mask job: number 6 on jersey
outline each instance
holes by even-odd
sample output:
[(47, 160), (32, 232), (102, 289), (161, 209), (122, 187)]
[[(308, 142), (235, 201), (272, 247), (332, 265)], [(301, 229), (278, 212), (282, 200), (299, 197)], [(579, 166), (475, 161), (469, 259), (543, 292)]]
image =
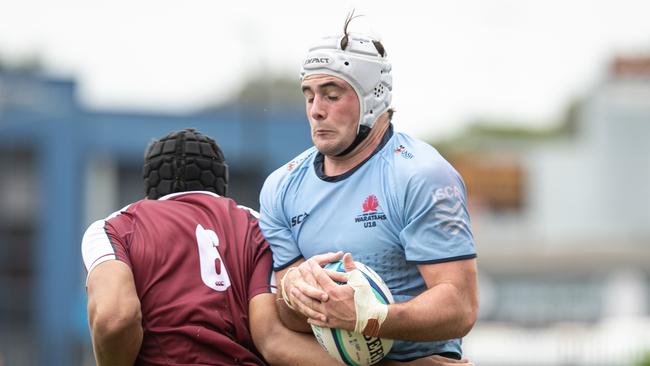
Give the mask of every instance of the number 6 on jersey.
[(203, 282), (209, 287), (217, 291), (226, 291), (231, 285), (227, 270), (218, 250), (219, 243), (219, 239), (215, 232), (209, 229), (205, 229), (199, 224), (196, 228), (196, 235), (199, 252), (201, 275)]

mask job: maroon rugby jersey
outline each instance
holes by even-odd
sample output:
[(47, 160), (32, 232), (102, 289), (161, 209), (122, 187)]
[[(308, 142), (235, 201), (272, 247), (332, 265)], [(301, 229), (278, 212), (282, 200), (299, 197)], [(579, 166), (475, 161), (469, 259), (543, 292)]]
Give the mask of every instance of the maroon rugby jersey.
[(256, 365), (265, 363), (254, 348), (248, 325), (248, 303), (255, 295), (270, 291), (270, 280), (272, 272), (272, 260), (270, 250), (259, 229), (257, 221), (247, 210), (238, 207), (234, 201), (205, 192), (171, 194), (158, 200), (142, 200), (133, 204), (115, 216), (106, 220), (104, 229), (115, 251), (116, 258), (131, 266), (142, 308), (144, 336), (137, 364), (192, 365)]

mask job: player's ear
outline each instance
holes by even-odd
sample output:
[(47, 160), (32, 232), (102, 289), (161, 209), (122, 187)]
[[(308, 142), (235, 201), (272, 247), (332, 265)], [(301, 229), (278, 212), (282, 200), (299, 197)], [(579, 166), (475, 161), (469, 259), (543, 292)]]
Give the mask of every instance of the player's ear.
[(343, 258), (343, 266), (346, 272), (349, 272), (357, 268), (352, 258), (352, 256), (350, 253), (346, 253)]

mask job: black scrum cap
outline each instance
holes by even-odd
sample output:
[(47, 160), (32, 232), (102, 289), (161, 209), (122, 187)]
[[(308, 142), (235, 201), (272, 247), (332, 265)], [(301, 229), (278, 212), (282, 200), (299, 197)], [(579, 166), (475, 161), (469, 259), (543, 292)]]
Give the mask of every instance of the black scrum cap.
[(160, 139), (153, 141), (146, 149), (143, 173), (146, 197), (150, 199), (156, 199), (170, 193), (201, 190), (213, 192), (220, 195), (225, 196), (227, 192), (228, 178), (228, 167), (225, 162), (223, 152), (213, 139), (200, 133), (193, 129), (186, 129), (175, 131)]

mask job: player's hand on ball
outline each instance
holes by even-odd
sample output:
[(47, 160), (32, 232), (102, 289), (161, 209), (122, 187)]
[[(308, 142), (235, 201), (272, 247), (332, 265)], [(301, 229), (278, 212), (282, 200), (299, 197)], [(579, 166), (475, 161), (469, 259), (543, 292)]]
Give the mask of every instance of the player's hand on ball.
[(343, 265), (348, 281), (346, 286), (339, 285), (330, 278), (320, 275), (316, 278), (319, 284), (329, 295), (328, 301), (320, 303), (320, 307), (311, 309), (325, 316), (308, 316), (308, 320), (311, 324), (316, 326), (349, 330), (369, 336), (375, 337), (379, 335), (379, 329), (387, 317), (388, 305), (379, 301), (375, 295), (373, 289), (363, 273), (357, 269), (352, 258), (351, 254), (347, 253), (343, 258)]
[(321, 276), (325, 271), (322, 267), (328, 263), (338, 260), (343, 256), (343, 252), (338, 252), (334, 253), (329, 253), (313, 256), (298, 266), (302, 281), (297, 283), (296, 286), (301, 292), (307, 296), (320, 301), (327, 301), (327, 293), (323, 292), (322, 287), (316, 277)]
[[(324, 327), (354, 330), (356, 322), (356, 315), (354, 299), (354, 291), (350, 286), (340, 285), (348, 281), (348, 273), (344, 273), (318, 268), (312, 263), (312, 269), (318, 284), (328, 295), (327, 299), (318, 303), (310, 303), (311, 311), (316, 316), (308, 316), (308, 321), (312, 324)], [(349, 260), (347, 270), (354, 270), (354, 264), (350, 254), (346, 254), (343, 259), (344, 263)]]
[[(390, 351), (394, 340), (378, 337), (379, 330), (385, 317), (379, 316), (375, 310), (384, 308), (387, 315), (388, 304), (395, 303), (390, 290), (378, 274), (364, 263), (353, 261), (351, 254), (346, 254), (342, 260), (330, 263), (325, 266), (325, 272), (318, 272), (315, 278), (320, 286), (329, 294), (328, 300), (319, 304), (315, 311), (326, 316), (324, 320), (313, 317), (308, 319), (316, 339), (325, 350), (336, 359), (350, 365), (373, 365), (383, 359)], [(338, 279), (339, 275), (343, 275), (343, 279)]]
[(327, 300), (328, 294), (321, 288), (316, 279), (316, 276), (323, 271), (322, 266), (332, 261), (339, 260), (343, 254), (342, 252), (332, 252), (314, 256), (299, 265), (288, 270), (282, 280), (283, 294), (288, 305), (308, 317), (315, 316), (319, 316), (311, 309), (315, 307), (318, 302)]

